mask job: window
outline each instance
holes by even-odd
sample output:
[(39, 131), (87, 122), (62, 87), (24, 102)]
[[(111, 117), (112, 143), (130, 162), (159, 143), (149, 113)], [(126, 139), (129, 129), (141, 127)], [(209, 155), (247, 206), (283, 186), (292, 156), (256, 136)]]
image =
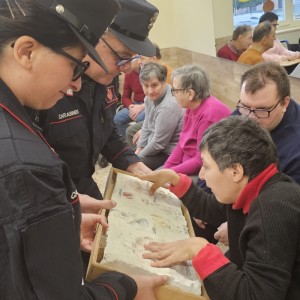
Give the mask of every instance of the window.
[[(234, 27), (241, 25), (248, 25), (257, 26), (260, 16), (264, 13), (263, 9), (263, 5), (265, 0), (233, 0), (233, 9)], [(291, 0), (273, 0), (274, 6), (273, 12), (277, 14), (280, 22), (286, 22), (286, 2)], [(294, 19), (300, 19), (300, 0), (293, 0), (294, 5), (292, 9), (294, 9)], [(267, 2), (271, 0), (266, 0)]]
[(300, 0), (293, 0), (293, 8), (294, 16), (294, 20), (300, 20)]

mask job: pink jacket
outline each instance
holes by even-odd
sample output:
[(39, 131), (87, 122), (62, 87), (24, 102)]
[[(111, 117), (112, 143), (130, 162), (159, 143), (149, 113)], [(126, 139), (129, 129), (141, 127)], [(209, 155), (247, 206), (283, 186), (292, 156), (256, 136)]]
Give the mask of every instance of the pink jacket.
[(231, 112), (229, 108), (219, 100), (212, 96), (211, 96), (206, 99), (195, 109), (187, 109), (184, 118), (183, 128), (180, 134), (179, 140), (176, 146), (171, 153), (164, 165), (165, 168), (172, 169), (177, 172), (189, 175), (194, 175), (198, 174), (202, 165), (202, 162), (199, 151), (199, 145), (202, 139), (203, 134), (209, 126), (223, 118), (228, 116)]
[(270, 61), (279, 62), (287, 60), (291, 60), (295, 59), (300, 58), (300, 52), (296, 51), (291, 51), (287, 49), (283, 46), (279, 40), (275, 40), (274, 42), (274, 46), (270, 49), (263, 53), (262, 55), (265, 60), (266, 61)]

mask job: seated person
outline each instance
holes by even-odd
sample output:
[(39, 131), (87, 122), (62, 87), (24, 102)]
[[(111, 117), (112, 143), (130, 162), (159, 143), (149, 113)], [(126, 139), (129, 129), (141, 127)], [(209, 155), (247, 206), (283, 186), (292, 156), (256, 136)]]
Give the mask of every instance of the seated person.
[(253, 33), (252, 44), (246, 51), (242, 53), (237, 61), (238, 62), (251, 65), (257, 64), (264, 61), (262, 54), (269, 49), (273, 47), (275, 38), (275, 29), (269, 21), (265, 21), (256, 26)]
[(129, 128), (126, 129), (125, 138), (126, 136), (126, 141), (130, 146), (133, 149), (135, 149), (140, 136), (142, 125), (143, 127), (143, 121), (139, 122), (138, 122), (127, 127)]
[(229, 42), (229, 43), (220, 48), (217, 53), (217, 57), (218, 57), (234, 61), (237, 61), (240, 55), (251, 45), (252, 41), (252, 36), (253, 30), (251, 26), (249, 25), (243, 25), (236, 27), (234, 31), (233, 30), (232, 38)]
[[(300, 299), (300, 187), (288, 176), (278, 171), (278, 159), (275, 146), (268, 131), (264, 129), (254, 120), (240, 116), (232, 116), (214, 124), (205, 132), (200, 147), (203, 165), (199, 175), (213, 191), (213, 195), (207, 194), (196, 187), (186, 175), (178, 174), (172, 170), (162, 170), (151, 173), (141, 178), (155, 182), (150, 191), (151, 195), (160, 186), (170, 182), (170, 190), (180, 198), (185, 206), (203, 220), (215, 219), (222, 223), (222, 218), (226, 218), (228, 222), (230, 258), (223, 254), (219, 248), (200, 237), (195, 237), (169, 243), (151, 243), (145, 246), (146, 252), (142, 255), (146, 259), (153, 259), (151, 266), (159, 268), (179, 264), (191, 259), (192, 264), (203, 283), (210, 299)], [(226, 206), (226, 213), (222, 214), (218, 205)]]
[(206, 73), (197, 65), (188, 65), (174, 70), (172, 76), (173, 94), (181, 107), (186, 108), (182, 130), (180, 134), (179, 140), (176, 146), (165, 163), (163, 168), (168, 168), (180, 173), (194, 176), (196, 181), (202, 164), (201, 156), (197, 152), (204, 132), (209, 126), (223, 118), (229, 116), (231, 112), (229, 108), (219, 100), (210, 95), (210, 87), (209, 80)]
[(146, 166), (153, 170), (163, 165), (178, 141), (183, 121), (184, 110), (180, 108), (172, 94), (170, 85), (166, 83), (167, 71), (166, 67), (159, 64), (150, 62), (144, 65), (140, 72), (140, 79), (145, 95), (145, 118), (141, 132), (141, 135), (135, 153), (139, 156)]
[(144, 106), (143, 106), (145, 94), (139, 80), (139, 65), (137, 60), (139, 56), (131, 62), (131, 72), (125, 74), (123, 88), (122, 102), (124, 106), (124, 108), (117, 112), (114, 118), (114, 122), (121, 136), (125, 137), (125, 132), (129, 122), (135, 121), (138, 122), (143, 121), (145, 116), (144, 111)]
[[(285, 69), (275, 62), (265, 62), (254, 66), (246, 71), (241, 78), (241, 85), (240, 99), (233, 114), (241, 114), (256, 120), (261, 127), (268, 130), (276, 146), (280, 170), (300, 184), (300, 125), (299, 120), (300, 110), (300, 106), (295, 100), (291, 98), (291, 91), (289, 77)], [(228, 243), (228, 238), (226, 225), (222, 224), (218, 229), (214, 236), (214, 238), (226, 244)]]
[[(300, 58), (300, 52), (296, 51), (291, 51), (285, 48), (280, 41), (281, 40), (275, 39), (273, 47), (264, 52), (262, 55), (265, 61), (270, 61), (279, 62), (289, 60), (294, 60)], [(267, 21), (271, 22), (272, 26), (274, 27), (276, 32), (276, 30), (278, 25), (278, 15), (272, 12), (266, 12), (260, 17), (259, 22), (260, 23)]]
[(170, 84), (171, 84), (171, 75), (173, 70), (172, 67), (162, 60), (162, 58), (159, 46), (157, 44), (153, 43), (153, 45), (155, 48), (156, 52), (155, 56), (151, 57), (149, 57), (141, 55), (138, 60), (139, 67), (142, 68), (144, 64), (148, 63), (149, 62), (153, 62), (158, 63), (166, 67), (167, 69), (167, 75), (166, 82)]
[[(138, 60), (138, 62), (141, 69), (145, 63), (150, 62), (155, 62), (160, 64), (166, 67), (167, 69), (167, 77), (166, 82), (170, 84), (171, 84), (171, 75), (173, 70), (172, 67), (164, 62), (161, 57), (160, 48), (154, 42), (153, 44), (156, 50), (156, 55), (152, 57), (141, 56)], [(127, 143), (135, 150), (136, 146), (138, 140), (140, 136), (140, 131), (142, 127), (143, 123), (143, 121), (141, 121), (131, 125), (127, 128), (125, 135)], [(144, 103), (142, 107), (144, 108)]]

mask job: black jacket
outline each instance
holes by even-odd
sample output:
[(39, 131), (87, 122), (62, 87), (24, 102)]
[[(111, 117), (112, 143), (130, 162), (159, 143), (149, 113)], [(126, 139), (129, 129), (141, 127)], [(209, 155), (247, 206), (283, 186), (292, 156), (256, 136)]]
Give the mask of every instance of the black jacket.
[(212, 221), (216, 226), (227, 220), (228, 226), (230, 257), (230, 263), (223, 265), (204, 279), (204, 284), (210, 299), (233, 299), (296, 300), (300, 299), (300, 205), (299, 201), (300, 187), (290, 178), (282, 173), (278, 173), (269, 179), (252, 201), (248, 213), (244, 213), (242, 209), (233, 209), (232, 205), (221, 205), (212, 194), (207, 194), (192, 184), (181, 199), (184, 205), (198, 218), (208, 222)]
[(117, 79), (115, 79), (111, 85), (106, 86), (98, 84), (84, 76), (81, 90), (72, 97), (65, 97), (61, 100), (51, 109), (41, 112), (37, 120), (39, 125), (43, 130), (44, 135), (48, 142), (68, 165), (70, 170), (71, 176), (75, 183), (79, 192), (95, 196), (89, 192), (89, 186), (86, 182), (90, 180), (95, 168), (96, 163), (100, 153), (117, 168), (124, 170), (132, 163), (140, 161), (138, 157), (119, 135), (117, 130), (113, 121), (115, 115), (117, 100)]
[(44, 141), (39, 131), (34, 127), (28, 114), (4, 83), (0, 80), (0, 218), (0, 300), (34, 300), (41, 299), (45, 300), (62, 299), (115, 299), (112, 290), (118, 295), (119, 299), (133, 299), (136, 293), (136, 286), (134, 281), (126, 275), (114, 272), (98, 277), (95, 282), (82, 286), (82, 269), (79, 245), (80, 209), (79, 200), (67, 167), (48, 146)]

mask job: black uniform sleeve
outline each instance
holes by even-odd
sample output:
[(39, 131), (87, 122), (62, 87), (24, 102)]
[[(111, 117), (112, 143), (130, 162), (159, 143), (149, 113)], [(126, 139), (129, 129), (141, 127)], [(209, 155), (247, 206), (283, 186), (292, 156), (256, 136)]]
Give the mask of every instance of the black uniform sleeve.
[(115, 126), (114, 129), (111, 134), (105, 146), (102, 151), (102, 154), (108, 161), (112, 163), (113, 167), (118, 168), (122, 170), (126, 170), (128, 167), (130, 165), (137, 162), (140, 162), (141, 160), (134, 152), (132, 148), (129, 147), (129, 146), (119, 135)]
[(137, 286), (134, 280), (130, 277), (121, 273), (115, 272), (109, 272), (104, 274), (103, 274), (90, 283), (85, 284), (82, 289), (82, 299), (99, 299), (103, 300), (110, 299), (129, 300), (134, 299), (137, 291)]
[(226, 210), (227, 206), (218, 202), (214, 195), (207, 193), (201, 189), (198, 189), (195, 184), (192, 183), (190, 187), (187, 192), (181, 199), (184, 205), (188, 208), (190, 215), (198, 219), (200, 219), (217, 228), (218, 227), (227, 220)]
[[(30, 299), (26, 295), (36, 294), (39, 299), (50, 300), (55, 299), (78, 300), (82, 299), (93, 300), (105, 300), (112, 299), (127, 300), (135, 298), (137, 287), (134, 280), (128, 276), (117, 272), (112, 272), (99, 276), (95, 282), (82, 285), (82, 279), (83, 275), (81, 262), (76, 214), (74, 214), (74, 209), (78, 208), (78, 201), (72, 202), (67, 201), (66, 196), (65, 182), (62, 181), (61, 173), (57, 174), (50, 169), (39, 166), (36, 170), (12, 172), (0, 184), (1, 191), (6, 191), (2, 185), (6, 182), (18, 182), (18, 188), (2, 196), (7, 201), (1, 201), (4, 205), (7, 216), (10, 216), (10, 223), (7, 230), (7, 234), (3, 233), (0, 225), (0, 240), (14, 250), (9, 253), (10, 258), (6, 261), (0, 260), (4, 265), (9, 264), (9, 268), (4, 268), (6, 281), (17, 283), (18, 289), (10, 291), (11, 299)], [(16, 202), (21, 213), (14, 214)], [(21, 290), (23, 297), (16, 296)], [(9, 272), (15, 268), (17, 272)]]

